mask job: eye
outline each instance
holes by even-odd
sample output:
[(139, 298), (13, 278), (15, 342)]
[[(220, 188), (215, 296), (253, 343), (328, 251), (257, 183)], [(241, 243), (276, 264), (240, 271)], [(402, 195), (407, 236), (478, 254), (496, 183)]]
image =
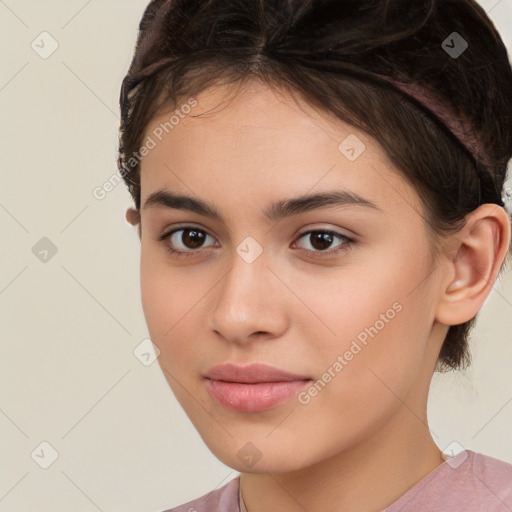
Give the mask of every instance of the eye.
[[(203, 230), (192, 226), (188, 226), (173, 230), (160, 236), (157, 240), (165, 242), (166, 249), (175, 256), (179, 257), (184, 256), (192, 256), (196, 253), (205, 248), (204, 243), (208, 237), (213, 238)], [(311, 230), (301, 234), (297, 240), (305, 239), (309, 240), (309, 244), (312, 249), (307, 248), (302, 250), (308, 252), (308, 256), (315, 257), (313, 258), (332, 256), (349, 249), (355, 241), (348, 237), (332, 230)], [(342, 242), (333, 249), (328, 249), (336, 238)], [(291, 246), (296, 246), (296, 241)]]
[[(297, 239), (299, 240), (303, 239), (309, 240), (309, 245), (314, 249), (304, 249), (311, 254), (312, 257), (323, 257), (335, 255), (349, 249), (354, 242), (354, 240), (340, 233), (330, 230), (322, 230), (311, 230), (304, 233)], [(337, 238), (345, 243), (341, 243), (333, 249), (329, 249), (330, 246), (335, 238)]]
[[(158, 238), (159, 241), (166, 241), (165, 245), (168, 251), (177, 256), (190, 256), (201, 249), (206, 238), (211, 237), (203, 230), (190, 226), (172, 230)], [(177, 245), (178, 249), (175, 248)]]

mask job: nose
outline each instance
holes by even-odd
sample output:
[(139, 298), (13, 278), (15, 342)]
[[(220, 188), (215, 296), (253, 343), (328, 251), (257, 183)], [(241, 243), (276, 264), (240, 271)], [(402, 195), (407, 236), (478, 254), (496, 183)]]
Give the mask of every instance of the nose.
[(290, 304), (290, 292), (279, 278), (275, 274), (275, 270), (268, 267), (273, 263), (268, 261), (264, 252), (252, 262), (247, 261), (235, 252), (230, 262), (231, 267), (210, 294), (212, 302), (206, 322), (207, 327), (216, 332), (218, 336), (233, 343), (244, 344), (261, 337), (273, 338), (281, 336), (287, 329), (289, 316), (285, 304)]

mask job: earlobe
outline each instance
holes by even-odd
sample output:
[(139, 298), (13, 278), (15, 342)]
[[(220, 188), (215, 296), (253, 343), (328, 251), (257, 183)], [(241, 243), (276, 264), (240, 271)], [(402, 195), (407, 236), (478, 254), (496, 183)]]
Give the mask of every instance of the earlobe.
[(449, 262), (447, 268), (448, 283), (443, 285), (436, 315), (437, 320), (446, 325), (457, 325), (468, 321), (478, 313), (489, 294), (494, 284), (509, 246), (510, 240), (510, 221), (503, 209), (493, 204), (484, 204), (470, 214), (464, 227), (449, 243), (453, 250), (448, 257)]
[(126, 210), (125, 217), (128, 223), (129, 223), (134, 226), (135, 226), (140, 223), (140, 213), (135, 209), (130, 207)]

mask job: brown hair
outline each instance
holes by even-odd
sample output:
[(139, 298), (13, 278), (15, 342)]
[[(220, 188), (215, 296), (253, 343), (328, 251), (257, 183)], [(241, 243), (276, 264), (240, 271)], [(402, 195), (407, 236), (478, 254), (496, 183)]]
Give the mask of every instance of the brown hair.
[[(175, 107), (185, 98), (193, 96), (222, 80), (227, 84), (242, 85), (247, 79), (258, 79), (271, 86), (298, 93), (312, 105), (331, 112), (376, 139), (397, 168), (416, 190), (426, 210), (426, 224), (435, 257), (437, 253), (436, 237), (447, 237), (464, 227), (466, 215), (485, 203), (500, 204), (508, 163), (512, 154), (512, 71), (504, 43), (483, 9), (473, 0), (192, 0), (153, 0), (147, 7), (141, 20), (133, 60), (123, 83), (120, 100), (121, 114), (118, 167), (132, 197), (140, 222), (140, 160), (136, 158), (148, 124), (164, 105)], [(419, 84), (470, 124), (486, 155), (485, 166), (427, 109), (378, 75)], [(436, 365), (436, 371), (464, 368), (470, 364), (468, 344), (469, 333), (477, 316), (462, 324), (450, 326)], [(469, 46), (459, 55), (448, 54), (444, 43), (455, 31)]]

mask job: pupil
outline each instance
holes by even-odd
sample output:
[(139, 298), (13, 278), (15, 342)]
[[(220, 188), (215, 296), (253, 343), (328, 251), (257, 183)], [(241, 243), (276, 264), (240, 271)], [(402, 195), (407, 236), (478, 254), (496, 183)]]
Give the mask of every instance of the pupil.
[[(182, 242), (190, 248), (195, 248), (199, 247), (204, 239), (204, 234), (197, 230), (188, 229), (183, 232), (182, 238)], [(187, 243), (186, 238), (190, 239), (192, 243)]]
[[(318, 233), (310, 235), (313, 237), (313, 241), (312, 245), (317, 249), (323, 250), (327, 248), (332, 242), (332, 235), (328, 233)], [(317, 242), (320, 242), (319, 247), (317, 246)]]

